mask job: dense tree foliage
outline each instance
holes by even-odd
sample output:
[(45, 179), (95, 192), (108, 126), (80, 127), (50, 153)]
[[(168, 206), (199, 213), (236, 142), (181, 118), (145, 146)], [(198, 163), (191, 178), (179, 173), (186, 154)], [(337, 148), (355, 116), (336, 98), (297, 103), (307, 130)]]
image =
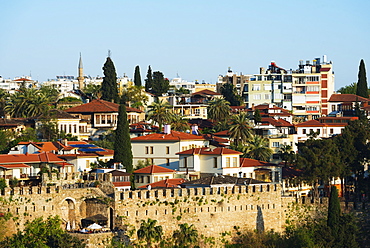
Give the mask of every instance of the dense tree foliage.
[(135, 67), (134, 78), (134, 82), (135, 86), (137, 86), (141, 87), (142, 85), (140, 71), (140, 67), (138, 65)]
[(118, 96), (117, 77), (116, 70), (113, 62), (110, 57), (107, 57), (106, 61), (102, 69), (103, 69), (104, 76), (103, 81), (101, 86), (102, 98), (104, 100), (109, 101), (113, 101), (117, 103), (118, 103)]
[(50, 217), (45, 221), (41, 218), (36, 218), (31, 222), (27, 222), (23, 231), (19, 231), (11, 237), (8, 237), (0, 243), (0, 247), (19, 248), (45, 248), (49, 247), (56, 248), (65, 248), (69, 247), (78, 248), (83, 248), (87, 246), (81, 241), (77, 238), (72, 236), (66, 232), (61, 228), (61, 221), (59, 217)]
[(125, 88), (124, 91), (123, 89), (122, 96), (126, 99), (129, 104), (130, 107), (139, 108), (143, 107), (147, 102), (148, 101), (148, 97), (143, 90), (143, 87), (141, 86), (134, 86), (136, 85)]
[(194, 225), (189, 225), (186, 223), (182, 223), (184, 224), (179, 224), (179, 230), (175, 230), (173, 234), (174, 241), (178, 248), (185, 248), (190, 247), (198, 241), (198, 232)]
[(153, 77), (151, 67), (149, 64), (148, 69), (145, 81), (145, 91), (150, 92), (152, 91), (153, 83)]
[(235, 115), (231, 116), (230, 123), (229, 136), (233, 141), (235, 145), (236, 146), (241, 145), (247, 143), (247, 141), (251, 139), (252, 135), (252, 130), (249, 122), (249, 118), (247, 114), (247, 113), (242, 112), (242, 113)]
[(187, 119), (184, 118), (184, 116), (173, 114), (170, 120), (171, 128), (171, 130), (185, 132), (190, 129), (190, 127), (188, 123)]
[(87, 84), (83, 89), (83, 91), (86, 95), (88, 98), (93, 99), (100, 99), (102, 96), (102, 87), (101, 85), (91, 84)]
[(142, 221), (140, 227), (137, 232), (138, 239), (142, 242), (147, 244), (147, 247), (151, 247), (152, 243), (158, 243), (162, 238), (163, 234), (163, 230), (162, 226), (157, 225), (157, 221), (156, 220), (148, 219), (147, 221), (143, 220)]
[(157, 96), (161, 96), (167, 92), (169, 88), (169, 80), (165, 78), (164, 77), (163, 73), (159, 71), (155, 71), (153, 74), (152, 88), (151, 92), (155, 95)]
[(230, 103), (226, 100), (222, 98), (215, 98), (209, 102), (209, 105), (207, 109), (208, 117), (210, 119), (216, 122), (227, 121), (229, 118), (231, 114), (230, 109)]
[(341, 213), (340, 208), (340, 203), (339, 201), (337, 187), (333, 186), (332, 185), (329, 199), (328, 212), (327, 225), (331, 230), (333, 235), (337, 237), (340, 223), (340, 217)]
[(125, 103), (124, 102), (120, 104), (119, 109), (117, 128), (115, 132), (114, 153), (114, 161), (121, 163), (128, 173), (133, 173), (133, 159), (131, 143), (129, 131), (129, 126), (126, 109)]
[(357, 83), (355, 82), (351, 84), (340, 88), (337, 92), (343, 94), (352, 94), (356, 95), (357, 85)]
[(249, 158), (264, 161), (269, 161), (271, 156), (272, 156), (273, 151), (269, 148), (269, 140), (259, 135), (251, 135), (251, 137), (247, 142), (241, 151), (245, 154), (242, 156)]
[(170, 123), (173, 117), (173, 113), (170, 110), (170, 106), (167, 102), (163, 102), (162, 100), (158, 102), (153, 102), (152, 104), (148, 106), (149, 109), (147, 118), (148, 120), (152, 120), (153, 122), (158, 124), (159, 128), (158, 132), (161, 132), (164, 124)]
[(225, 100), (229, 102), (231, 106), (239, 106), (243, 103), (242, 98), (238, 93), (237, 90), (233, 84), (229, 83), (224, 83), (226, 84), (223, 84), (220, 90), (220, 93), (224, 96)]
[(356, 95), (361, 96), (367, 98), (369, 97), (367, 81), (366, 74), (365, 64), (363, 59), (361, 59), (359, 67), (358, 80), (357, 84)]

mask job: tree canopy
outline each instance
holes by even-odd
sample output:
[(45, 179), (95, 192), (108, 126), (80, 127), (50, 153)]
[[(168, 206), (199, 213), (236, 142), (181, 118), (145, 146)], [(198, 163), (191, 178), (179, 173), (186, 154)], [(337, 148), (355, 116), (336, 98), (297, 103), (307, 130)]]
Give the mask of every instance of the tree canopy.
[(149, 64), (148, 69), (145, 81), (145, 91), (150, 92), (152, 91), (153, 83), (153, 78), (151, 66)]
[(142, 86), (140, 71), (140, 67), (137, 65), (135, 68), (134, 78), (134, 82), (135, 86)]
[(102, 98), (104, 100), (108, 101), (112, 101), (112, 100), (117, 103), (118, 103), (118, 95), (117, 80), (117, 76), (115, 67), (113, 62), (110, 57), (107, 57), (106, 61), (102, 69), (103, 69), (104, 76), (103, 81), (101, 86)]
[(153, 94), (157, 96), (161, 96), (167, 92), (169, 88), (169, 80), (165, 78), (164, 77), (163, 73), (159, 71), (155, 71), (153, 74), (152, 91)]
[(226, 84), (223, 84), (220, 90), (220, 92), (224, 97), (230, 104), (232, 106), (240, 106), (243, 101), (242, 102), (242, 97), (238, 94), (237, 90), (233, 84), (229, 83), (224, 83)]
[(369, 97), (368, 87), (367, 82), (366, 73), (365, 64), (363, 59), (361, 59), (359, 67), (358, 78), (356, 93), (356, 95), (361, 96), (367, 98)]

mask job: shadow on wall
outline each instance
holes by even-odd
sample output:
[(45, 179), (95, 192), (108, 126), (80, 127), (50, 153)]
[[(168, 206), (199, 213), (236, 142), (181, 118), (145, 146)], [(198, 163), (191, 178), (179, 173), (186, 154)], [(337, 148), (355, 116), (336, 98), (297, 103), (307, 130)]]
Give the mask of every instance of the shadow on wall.
[(262, 210), (260, 206), (257, 206), (257, 210), (256, 225), (256, 230), (260, 233), (265, 231), (264, 221), (263, 216)]

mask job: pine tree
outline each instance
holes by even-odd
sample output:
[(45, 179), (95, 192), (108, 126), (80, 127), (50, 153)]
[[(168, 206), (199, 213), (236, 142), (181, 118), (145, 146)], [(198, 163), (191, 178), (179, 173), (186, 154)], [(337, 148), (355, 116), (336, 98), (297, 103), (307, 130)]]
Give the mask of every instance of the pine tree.
[(167, 92), (169, 88), (169, 80), (164, 78), (163, 72), (157, 71), (153, 73), (153, 77), (152, 92), (157, 96), (162, 96), (162, 94), (167, 93)]
[(367, 82), (365, 65), (363, 59), (361, 59), (359, 67), (358, 80), (356, 92), (356, 95), (361, 96), (367, 98), (369, 97), (368, 91), (368, 87)]
[(134, 78), (134, 82), (135, 86), (142, 86), (140, 71), (140, 67), (137, 65), (135, 68)]
[(257, 126), (257, 123), (261, 122), (261, 114), (259, 109), (256, 109), (254, 112), (253, 116), (254, 120), (254, 122)]
[(331, 191), (329, 199), (328, 213), (327, 224), (328, 226), (332, 231), (333, 236), (336, 237), (337, 235), (338, 229), (339, 231), (340, 219), (341, 214), (340, 211), (340, 203), (339, 201), (337, 188), (335, 186), (331, 186)]
[(125, 100), (120, 104), (119, 109), (118, 121), (117, 125), (116, 134), (114, 145), (114, 162), (120, 162), (126, 170), (126, 172), (131, 173), (133, 172), (133, 159), (131, 142), (129, 132), (129, 126), (126, 109)]
[(118, 102), (118, 95), (117, 80), (117, 76), (114, 64), (110, 57), (108, 56), (105, 63), (103, 67), (104, 76), (101, 88), (102, 95), (102, 99), (108, 101), (112, 101)]
[(146, 78), (145, 81), (145, 90), (146, 92), (150, 92), (152, 91), (153, 83), (153, 78), (152, 73), (151, 66), (149, 65)]

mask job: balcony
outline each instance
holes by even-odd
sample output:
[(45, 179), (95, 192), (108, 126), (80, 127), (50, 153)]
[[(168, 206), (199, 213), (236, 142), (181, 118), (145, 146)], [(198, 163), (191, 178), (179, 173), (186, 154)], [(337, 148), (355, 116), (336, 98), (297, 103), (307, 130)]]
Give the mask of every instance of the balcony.
[(307, 92), (305, 91), (293, 91), (294, 94), (304, 94)]

